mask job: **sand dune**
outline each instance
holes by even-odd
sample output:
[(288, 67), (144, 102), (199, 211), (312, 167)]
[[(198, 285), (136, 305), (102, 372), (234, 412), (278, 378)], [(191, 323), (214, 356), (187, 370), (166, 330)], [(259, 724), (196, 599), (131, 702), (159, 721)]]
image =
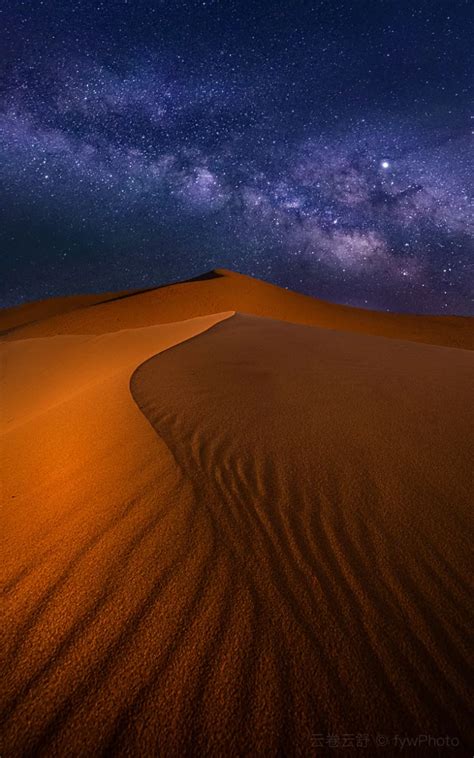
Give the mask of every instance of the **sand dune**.
[[(202, 277), (166, 287), (128, 294), (118, 293), (116, 298), (106, 295), (107, 302), (100, 302), (102, 296), (97, 296), (98, 302), (90, 307), (69, 309), (62, 298), (59, 306), (62, 312), (53, 315), (55, 301), (45, 301), (36, 311), (36, 322), (25, 325), (20, 325), (6, 338), (15, 339), (62, 334), (97, 334), (183, 320), (216, 312), (235, 311), (317, 326), (474, 350), (474, 340), (471, 320), (465, 317), (433, 316), (419, 316), (384, 313), (338, 305), (295, 293), (253, 278), (222, 269), (218, 269)], [(0, 329), (5, 330), (11, 327), (13, 315), (7, 310), (3, 327), (0, 319)], [(41, 307), (45, 315), (41, 319)]]
[[(468, 343), (468, 319), (383, 318), (303, 299), (268, 285), (228, 274), (52, 314), (51, 306), (33, 323), (10, 332), (3, 347), (2, 487), (1, 542), (5, 616), (2, 661), (0, 725), (1, 755), (314, 755), (319, 734), (370, 735), (366, 754), (375, 754), (377, 735), (450, 735), (460, 741), (458, 755), (473, 748), (468, 697), (472, 587), (469, 583), (472, 413), (468, 401), (474, 373), (473, 352), (429, 343)], [(232, 313), (231, 299), (271, 312), (272, 319)], [(301, 325), (304, 319), (329, 319), (332, 306), (335, 320), (319, 328)], [(392, 741), (381, 754), (397, 753)], [(376, 328), (392, 337), (372, 336)]]

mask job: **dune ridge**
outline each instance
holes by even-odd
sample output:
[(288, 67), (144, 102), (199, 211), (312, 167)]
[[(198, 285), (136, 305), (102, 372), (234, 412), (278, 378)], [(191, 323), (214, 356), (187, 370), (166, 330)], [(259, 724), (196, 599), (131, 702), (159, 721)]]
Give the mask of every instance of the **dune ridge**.
[[(254, 278), (223, 269), (216, 270), (200, 277), (172, 285), (137, 292), (121, 293), (115, 298), (110, 296), (87, 307), (68, 309), (61, 298), (61, 313), (53, 314), (55, 300), (44, 302), (44, 318), (40, 318), (40, 308), (36, 313), (37, 322), (17, 326), (6, 333), (5, 339), (10, 340), (59, 334), (98, 334), (193, 318), (215, 312), (236, 311), (298, 323), (433, 344), (470, 349), (474, 349), (472, 319), (466, 317), (444, 316), (433, 316), (385, 313), (334, 304), (287, 290)], [(13, 319), (9, 317), (6, 323), (11, 325)]]
[[(0, 751), (2, 755), (314, 755), (316, 734), (368, 734), (373, 753), (377, 734), (452, 734), (466, 753), (474, 744), (469, 715), (470, 635), (472, 586), (469, 582), (472, 412), (468, 401), (473, 377), (473, 352), (452, 345), (468, 346), (468, 320), (422, 317), (379, 319), (376, 314), (321, 303), (236, 274), (220, 271), (190, 282), (71, 307), (65, 302), (33, 308), (35, 323), (17, 325), (2, 344), (1, 476), (3, 488), (0, 530), (4, 616), (0, 686)], [(234, 313), (240, 303), (258, 315)]]

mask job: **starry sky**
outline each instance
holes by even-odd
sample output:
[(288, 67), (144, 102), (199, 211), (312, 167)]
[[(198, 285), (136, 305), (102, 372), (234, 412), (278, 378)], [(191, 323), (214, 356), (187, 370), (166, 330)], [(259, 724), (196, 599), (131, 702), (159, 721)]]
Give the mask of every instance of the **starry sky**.
[(472, 0), (291, 0), (70, 0), (2, 0), (0, 7), (1, 44), (0, 69), (0, 304), (4, 306), (59, 294), (147, 287), (197, 275), (214, 267), (230, 268), (324, 299), (370, 308), (427, 313), (473, 314), (474, 195), (473, 10)]

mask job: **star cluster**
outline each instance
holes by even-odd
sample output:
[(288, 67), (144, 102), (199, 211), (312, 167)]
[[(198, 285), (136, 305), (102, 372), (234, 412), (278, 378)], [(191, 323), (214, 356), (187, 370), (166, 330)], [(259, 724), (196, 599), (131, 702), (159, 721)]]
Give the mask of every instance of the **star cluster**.
[(5, 43), (0, 99), (2, 305), (68, 292), (152, 286), (224, 265), (316, 296), (367, 307), (418, 312), (470, 313), (474, 250), (472, 60), (469, 29), (473, 10), (465, 0), (399, 2), (269, 2), (227, 0), (146, 2), (142, 0), (109, 2), (34, 0), (6, 0), (0, 9)]

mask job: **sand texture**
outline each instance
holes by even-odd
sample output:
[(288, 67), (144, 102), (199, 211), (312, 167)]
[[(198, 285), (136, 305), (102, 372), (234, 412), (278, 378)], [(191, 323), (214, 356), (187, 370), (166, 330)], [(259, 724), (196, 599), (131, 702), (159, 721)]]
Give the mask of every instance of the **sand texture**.
[[(318, 749), (319, 735), (369, 735), (369, 747), (342, 754), (416, 755), (424, 750), (399, 752), (393, 743), (395, 735), (450, 735), (460, 741), (454, 755), (473, 754), (469, 688), (472, 677), (472, 463), (474, 354), (466, 348), (473, 328), (470, 319), (388, 316), (318, 302), (239, 275), (224, 273), (188, 283), (84, 304), (35, 306), (30, 324), (11, 322), (2, 350), (2, 486), (1, 537), (3, 604), (0, 755), (263, 756), (335, 755), (337, 749)], [(391, 744), (377, 749), (377, 735), (387, 736)]]

